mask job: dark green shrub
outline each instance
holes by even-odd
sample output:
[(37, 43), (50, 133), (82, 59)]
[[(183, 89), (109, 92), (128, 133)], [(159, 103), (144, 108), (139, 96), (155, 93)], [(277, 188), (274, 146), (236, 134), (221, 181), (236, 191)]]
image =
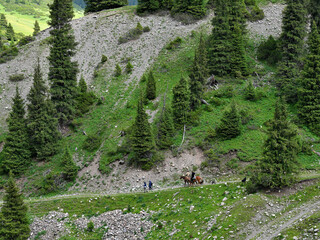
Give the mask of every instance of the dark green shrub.
[(13, 59), (17, 56), (19, 52), (17, 47), (11, 47), (7, 48), (0, 53), (0, 64), (3, 63), (7, 62)]
[(94, 229), (94, 223), (91, 221), (87, 223), (87, 230), (88, 232), (92, 232)]
[(88, 135), (86, 140), (84, 142), (82, 147), (84, 147), (82, 148), (88, 151), (92, 151), (96, 150), (100, 147), (102, 140), (100, 136), (94, 135)]
[(251, 180), (252, 181), (248, 181), (246, 184), (246, 190), (248, 194), (253, 194), (257, 192), (259, 188), (257, 184)]
[(252, 81), (249, 81), (247, 85), (244, 90), (244, 96), (246, 100), (253, 101), (257, 100), (257, 95), (254, 87)]
[(104, 63), (108, 61), (108, 57), (104, 55), (102, 55), (101, 59), (101, 63)]
[(143, 28), (143, 32), (150, 32), (150, 30), (151, 30), (149, 26), (147, 26)]
[(22, 46), (27, 44), (33, 41), (34, 41), (34, 37), (30, 36), (24, 36), (23, 39), (22, 37), (18, 43), (19, 46)]
[(9, 77), (9, 81), (16, 82), (18, 82), (24, 80), (24, 78), (25, 78), (23, 74), (15, 74), (10, 76)]
[(182, 38), (178, 37), (177, 38), (170, 42), (166, 47), (167, 50), (172, 50), (177, 48), (181, 45), (182, 41)]
[(257, 52), (257, 56), (258, 60), (262, 61), (266, 61), (268, 64), (273, 65), (277, 63), (277, 62), (281, 60), (281, 53), (278, 46), (278, 41), (277, 41), (270, 35), (268, 39), (268, 40), (262, 42), (258, 48)]

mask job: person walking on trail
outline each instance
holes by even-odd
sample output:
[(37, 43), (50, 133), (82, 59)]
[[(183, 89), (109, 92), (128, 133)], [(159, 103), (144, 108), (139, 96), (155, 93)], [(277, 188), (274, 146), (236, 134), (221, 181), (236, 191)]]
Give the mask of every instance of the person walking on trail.
[(191, 180), (193, 182), (195, 182), (196, 181), (195, 176), (195, 172), (192, 171)]
[(150, 179), (149, 184), (149, 190), (152, 190), (152, 186), (153, 184)]
[(144, 182), (144, 186), (143, 184), (144, 190), (145, 193), (147, 190), (147, 185), (145, 181)]

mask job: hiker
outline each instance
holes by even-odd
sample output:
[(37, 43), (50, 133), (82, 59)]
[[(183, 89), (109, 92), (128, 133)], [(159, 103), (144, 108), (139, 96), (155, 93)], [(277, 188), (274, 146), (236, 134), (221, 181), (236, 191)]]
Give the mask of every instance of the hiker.
[(191, 182), (195, 182), (196, 181), (195, 176), (195, 172), (192, 171), (191, 180)]
[(145, 193), (147, 190), (147, 185), (145, 181), (144, 182), (144, 186), (143, 184), (144, 190)]
[(152, 190), (152, 186), (153, 184), (150, 179), (149, 184), (149, 190)]

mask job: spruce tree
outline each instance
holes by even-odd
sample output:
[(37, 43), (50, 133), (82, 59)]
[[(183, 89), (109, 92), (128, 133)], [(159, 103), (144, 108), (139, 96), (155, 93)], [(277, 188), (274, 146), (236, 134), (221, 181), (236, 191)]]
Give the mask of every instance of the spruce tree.
[(19, 189), (16, 184), (11, 174), (10, 173), (10, 177), (5, 188), (6, 192), (5, 191), (4, 202), (1, 209), (0, 218), (0, 240), (27, 240), (30, 234), (30, 230), (29, 223), (27, 216), (27, 207), (23, 201), (23, 197), (21, 193), (19, 193)]
[(245, 90), (244, 93), (245, 99), (251, 101), (255, 101), (257, 96), (256, 97), (256, 92), (254, 86), (253, 87), (253, 82), (250, 80), (248, 83), (248, 84), (244, 90)]
[(299, 97), (299, 115), (303, 120), (316, 134), (320, 135), (320, 70), (320, 36), (315, 22), (313, 22), (311, 31), (309, 35), (308, 43), (309, 49), (308, 55), (304, 63), (304, 69), (302, 73), (302, 78), (300, 82)]
[(297, 156), (299, 149), (297, 138), (297, 132), (288, 120), (288, 114), (283, 100), (281, 100), (276, 103), (276, 107), (274, 117), (267, 132), (267, 138), (264, 145), (263, 158), (258, 163), (258, 174), (252, 179), (258, 186), (268, 188), (279, 188), (290, 185), (295, 179), (295, 175), (298, 169), (298, 165)]
[(229, 0), (226, 2), (222, 0), (217, 0), (216, 5), (215, 16), (212, 21), (214, 27), (210, 37), (209, 48), (209, 64), (210, 72), (216, 75), (221, 76), (229, 75), (232, 76), (239, 77), (248, 75), (247, 65), (246, 65), (244, 45), (245, 24), (246, 20), (244, 15), (245, 7), (243, 0)]
[(17, 40), (15, 38), (15, 33), (13, 28), (10, 22), (7, 27), (6, 33), (6, 37), (8, 41), (13, 41)]
[(62, 168), (62, 172), (64, 179), (70, 181), (74, 181), (76, 177), (78, 172), (78, 168), (74, 162), (68, 146), (66, 145), (64, 152), (62, 156), (61, 162), (60, 164)]
[(229, 75), (231, 67), (230, 56), (231, 52), (232, 44), (230, 40), (230, 26), (228, 20), (228, 16), (229, 8), (228, 4), (225, 4), (224, 0), (216, 0), (215, 16), (212, 21), (213, 28), (212, 33), (209, 40), (209, 47), (208, 51), (209, 67), (210, 73), (220, 76)]
[(190, 94), (187, 80), (183, 77), (182, 77), (179, 82), (173, 89), (173, 102), (172, 100), (173, 117), (175, 126), (177, 129), (181, 129), (184, 125), (188, 123), (189, 119), (190, 101)]
[(76, 104), (77, 102), (76, 108), (78, 112), (78, 113), (76, 114), (81, 115), (89, 111), (91, 105), (95, 102), (96, 98), (95, 94), (92, 92), (88, 91), (87, 85), (83, 77), (81, 76), (78, 86), (78, 95), (76, 99)]
[(146, 90), (146, 98), (150, 100), (154, 100), (156, 97), (156, 84), (153, 74), (153, 72), (151, 71), (148, 76)]
[(27, 126), (31, 150), (34, 156), (35, 156), (40, 160), (44, 159), (55, 154), (57, 149), (57, 141), (59, 140), (60, 134), (58, 130), (58, 120), (54, 116), (56, 113), (53, 105), (50, 100), (47, 96), (47, 88), (44, 81), (42, 77), (39, 60), (35, 68), (34, 73), (33, 84), (27, 97), (29, 103), (27, 107), (28, 109)]
[(234, 138), (241, 134), (241, 130), (240, 117), (234, 101), (231, 104), (231, 108), (226, 110), (225, 111), (221, 120), (220, 125), (216, 128), (216, 132), (218, 136), (222, 139), (226, 140)]
[(7, 22), (6, 18), (4, 14), (1, 14), (0, 17), (0, 24), (1, 28), (2, 28), (6, 29), (7, 27)]
[(159, 0), (140, 0), (138, 1), (137, 12), (139, 14), (146, 13), (150, 12), (149, 13), (157, 11), (160, 7), (160, 5)]
[(147, 165), (150, 160), (151, 162), (151, 157), (154, 150), (154, 144), (153, 137), (151, 131), (151, 127), (148, 121), (147, 115), (144, 109), (143, 101), (143, 97), (141, 95), (140, 98), (138, 102), (137, 113), (133, 127), (131, 138), (132, 146), (131, 146), (133, 151), (135, 155), (135, 159), (136, 163), (143, 165)]
[(74, 36), (71, 31), (72, 29), (70, 23), (74, 15), (73, 10), (72, 0), (54, 0), (52, 4), (49, 5), (50, 13), (50, 18), (49, 25), (53, 28), (50, 32), (51, 36), (51, 45), (49, 58), (49, 72), (48, 77), (51, 84), (50, 89), (51, 99), (57, 111), (57, 116), (60, 124), (62, 125), (66, 124), (71, 120), (72, 120), (75, 113), (75, 99), (77, 95), (77, 77), (78, 67), (77, 63), (71, 61), (71, 57), (74, 56), (76, 44)]
[(304, 0), (286, 0), (287, 5), (284, 10), (283, 14), (282, 25), (282, 33), (280, 37), (281, 45), (282, 56), (282, 60), (278, 66), (278, 79), (277, 84), (281, 92), (281, 93), (285, 95), (287, 101), (293, 103), (297, 101), (297, 81), (299, 77), (300, 68), (301, 64), (301, 57), (303, 49), (304, 39), (306, 35), (306, 9), (304, 5)]
[(33, 36), (36, 36), (40, 31), (40, 26), (37, 20), (36, 20), (34, 24), (34, 29)]
[(16, 88), (16, 94), (13, 100), (12, 110), (7, 120), (8, 124), (8, 134), (5, 140), (5, 145), (3, 149), (1, 165), (4, 171), (7, 172), (11, 171), (15, 174), (19, 175), (23, 173), (29, 166), (31, 162), (31, 156), (29, 148), (29, 141), (27, 132), (25, 115), (24, 102), (19, 93), (18, 88)]
[(161, 149), (168, 149), (172, 144), (173, 146), (173, 142), (172, 138), (174, 133), (174, 127), (172, 115), (172, 111), (170, 106), (164, 103), (160, 117), (158, 126), (157, 143), (158, 147)]

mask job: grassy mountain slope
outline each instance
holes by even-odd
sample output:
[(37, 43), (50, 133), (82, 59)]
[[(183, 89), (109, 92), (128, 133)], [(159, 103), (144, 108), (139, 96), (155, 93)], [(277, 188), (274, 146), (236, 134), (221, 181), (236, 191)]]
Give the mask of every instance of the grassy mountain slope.
[[(16, 3), (12, 1), (8, 3), (6, 0), (0, 0), (0, 13), (6, 14), (7, 21), (11, 23), (15, 31), (22, 33), (26, 35), (30, 35), (33, 33), (34, 23), (36, 19), (39, 23), (42, 31), (48, 27), (47, 21), (49, 20), (48, 15), (49, 13), (47, 5), (53, 1), (49, 0), (40, 0), (38, 5), (35, 1), (24, 1), (24, 4), (20, 3)], [(75, 9), (75, 18), (79, 18), (79, 17), (83, 16), (83, 9), (78, 5), (74, 3)]]

